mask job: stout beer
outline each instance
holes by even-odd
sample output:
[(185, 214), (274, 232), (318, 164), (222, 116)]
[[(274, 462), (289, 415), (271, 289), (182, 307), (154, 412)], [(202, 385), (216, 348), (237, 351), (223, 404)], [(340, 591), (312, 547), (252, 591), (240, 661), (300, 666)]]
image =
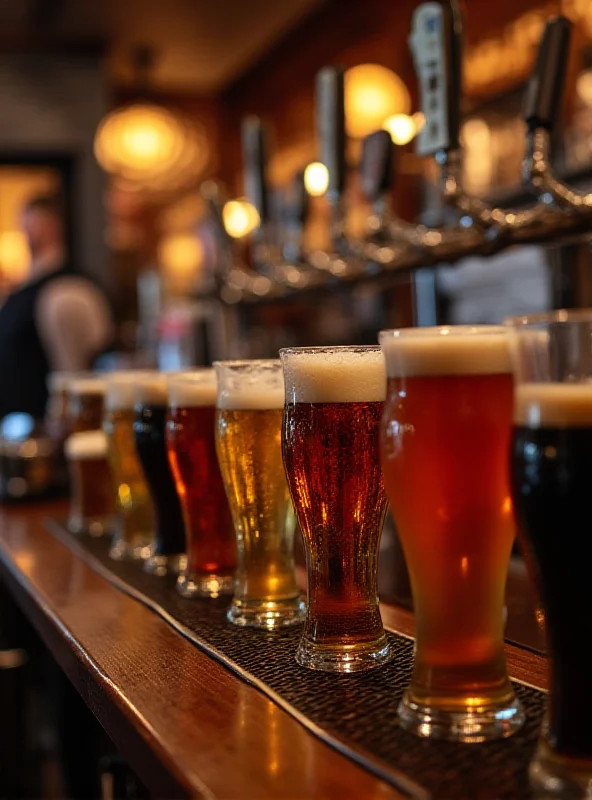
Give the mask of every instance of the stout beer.
[(110, 552), (111, 557), (117, 560), (138, 559), (147, 558), (151, 553), (155, 525), (154, 514), (147, 485), (136, 452), (133, 429), (134, 419), (135, 383), (140, 373), (115, 373), (109, 378), (105, 402), (105, 414), (103, 428), (107, 435), (109, 446), (109, 461), (113, 478), (117, 512), (117, 525)]
[(385, 331), (379, 336), (386, 359), (388, 382), (381, 437), (382, 464), (387, 492), (410, 574), (415, 612), (416, 644), (413, 678), (399, 711), (404, 726), (420, 735), (465, 741), (481, 741), (510, 735), (522, 725), (523, 715), (507, 675), (504, 651), (503, 614), (506, 577), (514, 536), (508, 467), (513, 397), (513, 386), (507, 337), (503, 327), (457, 327)]
[(178, 573), (185, 567), (185, 534), (182, 510), (169, 463), (166, 444), (166, 425), (168, 394), (166, 377), (161, 374), (142, 373), (137, 379), (135, 388), (134, 435), (136, 450), (150, 493), (156, 517), (156, 524), (153, 553), (145, 562), (145, 569), (156, 574)]
[(68, 526), (73, 533), (88, 533), (93, 536), (100, 536), (108, 531), (112, 522), (112, 481), (107, 460), (107, 441), (104, 433), (98, 430), (73, 433), (65, 442), (65, 452), (70, 472), (71, 494), (71, 502)]
[(167, 442), (169, 459), (184, 513), (187, 542), (187, 566), (176, 582), (178, 591), (186, 597), (199, 596), (214, 597), (232, 592), (234, 571), (236, 567), (236, 538), (216, 453), (215, 439), (216, 393), (216, 378), (214, 369), (202, 369), (170, 377), (169, 382), (169, 416), (167, 426)]
[(386, 383), (383, 357), (379, 347), (281, 349), (285, 380), (286, 401), (283, 429), (283, 457), (292, 498), (306, 546), (308, 574), (308, 609), (304, 632), (296, 656), (298, 663), (311, 668), (342, 672), (361, 670), (384, 663), (390, 656), (378, 605), (377, 566), (379, 544), (387, 504), (379, 460), (378, 437)]
[(281, 429), (284, 399), (284, 389), (280, 361), (222, 362), (215, 364), (218, 378), (217, 453), (236, 532), (238, 549), (238, 567), (234, 587), (234, 594), (228, 617), (235, 624), (271, 628), (297, 623), (303, 619), (304, 611), (296, 582), (293, 556), (295, 523), (282, 461), (281, 444)]

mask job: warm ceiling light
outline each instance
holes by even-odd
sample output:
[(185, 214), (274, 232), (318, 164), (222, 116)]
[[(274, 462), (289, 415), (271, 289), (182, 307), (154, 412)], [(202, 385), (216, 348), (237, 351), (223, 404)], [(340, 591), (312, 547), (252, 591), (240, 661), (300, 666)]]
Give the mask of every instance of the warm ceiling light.
[(198, 130), (194, 130), (175, 114), (163, 107), (149, 103), (137, 103), (111, 112), (100, 124), (97, 130), (94, 147), (97, 160), (106, 171), (135, 184), (150, 188), (173, 188), (198, 176), (207, 161), (207, 143)]
[(8, 230), (0, 232), (0, 272), (5, 279), (12, 283), (18, 283), (24, 280), (27, 276), (29, 269), (30, 257), (26, 237), (22, 232), (15, 230)]
[(229, 236), (233, 238), (241, 238), (247, 235), (253, 231), (259, 226), (260, 220), (257, 210), (247, 199), (239, 199), (226, 202), (223, 208), (222, 215), (224, 227)]
[(388, 118), (382, 126), (391, 136), (392, 141), (397, 145), (404, 145), (410, 142), (415, 136), (417, 132), (416, 122), (413, 117), (406, 114), (397, 114)]
[(322, 162), (311, 162), (306, 168), (304, 174), (304, 182), (307, 193), (311, 196), (316, 197), (322, 196), (326, 193), (329, 183), (329, 173), (327, 168)]
[(355, 138), (361, 138), (381, 128), (386, 119), (396, 114), (407, 114), (411, 106), (410, 96), (406, 86), (399, 76), (388, 68), (375, 64), (362, 64), (347, 70), (345, 74), (345, 106), (346, 126), (348, 134)]
[(201, 241), (194, 235), (187, 233), (169, 234), (161, 240), (158, 249), (158, 258), (159, 262), (170, 276), (182, 278), (195, 275), (201, 267), (204, 259), (204, 250)]

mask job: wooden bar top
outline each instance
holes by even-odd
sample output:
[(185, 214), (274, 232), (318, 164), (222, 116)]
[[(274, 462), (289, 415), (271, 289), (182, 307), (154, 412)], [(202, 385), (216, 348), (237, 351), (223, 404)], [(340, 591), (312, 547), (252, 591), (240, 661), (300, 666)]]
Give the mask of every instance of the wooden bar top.
[[(0, 512), (0, 577), (104, 728), (154, 795), (168, 798), (182, 796), (254, 799), (361, 797), (371, 800), (403, 797), (399, 792), (321, 742), (278, 706), (193, 645), (148, 608), (118, 590), (43, 528), (44, 516), (64, 514), (64, 505), (4, 508)], [(545, 687), (545, 658), (510, 645), (506, 646), (511, 676), (538, 687)], [(394, 606), (382, 606), (384, 625), (411, 636), (414, 615)]]

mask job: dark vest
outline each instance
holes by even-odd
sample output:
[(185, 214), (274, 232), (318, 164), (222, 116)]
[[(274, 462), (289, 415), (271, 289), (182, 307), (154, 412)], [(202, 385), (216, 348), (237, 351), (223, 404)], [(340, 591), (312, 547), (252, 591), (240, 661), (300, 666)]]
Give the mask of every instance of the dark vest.
[(48, 395), (46, 382), (50, 368), (49, 361), (38, 332), (36, 322), (36, 309), (39, 293), (46, 285), (67, 275), (77, 274), (65, 268), (39, 278), (10, 294), (0, 310), (0, 419), (10, 412), (25, 412), (40, 420), (44, 416)]

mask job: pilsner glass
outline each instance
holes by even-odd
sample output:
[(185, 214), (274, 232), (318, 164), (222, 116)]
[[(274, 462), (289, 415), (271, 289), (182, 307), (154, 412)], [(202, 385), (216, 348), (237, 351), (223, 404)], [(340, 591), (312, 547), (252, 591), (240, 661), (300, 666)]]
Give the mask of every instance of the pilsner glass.
[(74, 376), (68, 383), (69, 391), (68, 414), (71, 431), (75, 432), (101, 429), (104, 411), (104, 399), (107, 387), (106, 377), (90, 373), (90, 374)]
[(146, 482), (135, 449), (133, 426), (134, 420), (135, 385), (140, 373), (128, 372), (109, 375), (105, 402), (105, 413), (103, 427), (108, 439), (108, 454), (114, 485), (117, 516), (114, 536), (109, 555), (116, 560), (135, 560), (149, 557), (154, 536), (154, 514)]
[(386, 383), (383, 357), (379, 347), (318, 347), (280, 350), (284, 371), (286, 400), (283, 429), (283, 457), (292, 498), (305, 543), (308, 578), (308, 607), (305, 628), (295, 657), (300, 665), (325, 671), (352, 672), (372, 668), (385, 662), (392, 656), (385, 635), (378, 603), (377, 572), (379, 546), (387, 504), (380, 464), (378, 440)]
[(516, 382), (512, 452), (512, 492), (514, 508), (527, 561), (544, 613), (550, 672), (549, 683), (548, 716), (530, 774), (536, 796), (574, 800), (592, 797), (592, 695), (589, 690), (590, 648), (590, 621), (592, 617), (592, 598), (589, 587), (592, 548), (590, 510), (590, 492), (592, 472), (592, 310), (549, 313), (508, 320)]
[(386, 489), (410, 573), (415, 612), (416, 647), (413, 677), (399, 709), (402, 726), (421, 736), (475, 743), (512, 735), (522, 724), (525, 717), (508, 678), (504, 653), (503, 612), (506, 578), (514, 537), (508, 468), (513, 398), (513, 388), (507, 332), (500, 326), (453, 327), (419, 328), (380, 332), (380, 341), (385, 355), (388, 384), (381, 434), (381, 453)]
[(71, 486), (71, 503), (68, 524), (69, 530), (77, 534), (88, 533), (92, 536), (99, 536), (109, 531), (112, 520), (112, 482), (107, 460), (107, 438), (102, 430), (74, 432), (65, 442), (65, 452), (70, 472)]
[(166, 443), (166, 422), (168, 402), (168, 391), (166, 375), (148, 372), (139, 374), (135, 382), (135, 399), (133, 431), (136, 450), (150, 494), (156, 517), (156, 524), (153, 553), (144, 563), (145, 570), (157, 575), (178, 574), (185, 568), (185, 531), (182, 510), (168, 459)]
[(281, 429), (284, 400), (284, 391), (281, 361), (215, 362), (218, 382), (216, 446), (218, 457), (237, 537), (238, 553), (238, 566), (234, 584), (234, 594), (227, 618), (235, 624), (272, 629), (301, 622), (304, 617), (304, 606), (300, 598), (295, 576), (294, 559), (294, 544), (295, 522), (282, 461), (281, 444)]
[(209, 367), (175, 375), (169, 378), (169, 413), (167, 425), (167, 443), (169, 459), (184, 513), (187, 542), (187, 565), (177, 582), (177, 589), (185, 597), (215, 597), (232, 593), (234, 572), (236, 568), (236, 538), (216, 453), (215, 426), (217, 386), (215, 370)]

